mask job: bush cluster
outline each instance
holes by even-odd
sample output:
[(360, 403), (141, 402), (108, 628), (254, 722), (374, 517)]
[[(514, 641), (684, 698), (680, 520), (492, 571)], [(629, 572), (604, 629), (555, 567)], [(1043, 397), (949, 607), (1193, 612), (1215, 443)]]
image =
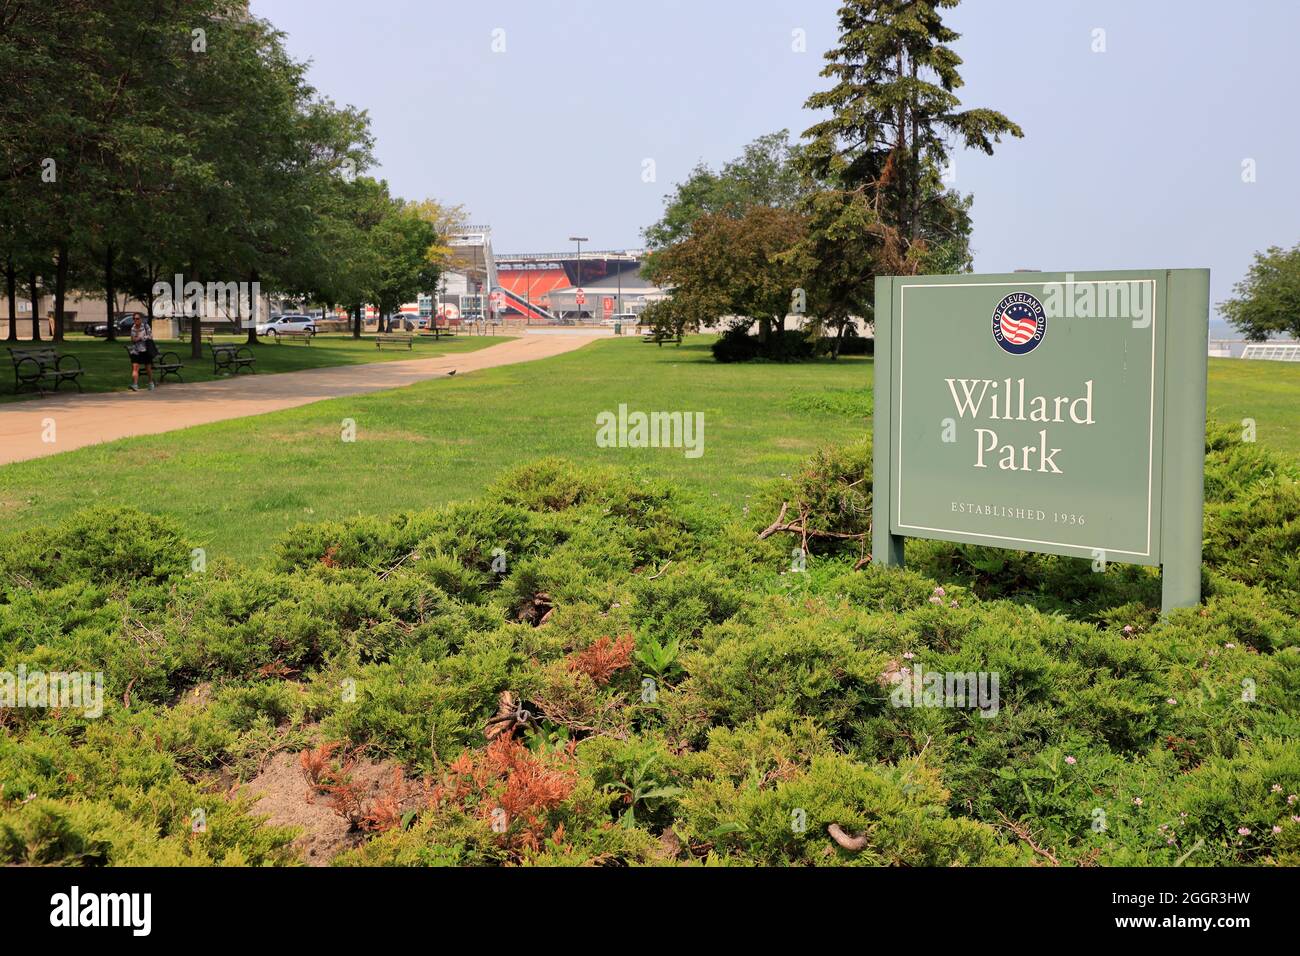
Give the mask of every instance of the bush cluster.
[[(1114, 565), (1098, 575), (1083, 561), (930, 542), (909, 543), (909, 570), (886, 572), (861, 561), (872, 507), (869, 444), (827, 449), (757, 498), (744, 524), (715, 515), (704, 502), (635, 475), (544, 460), (509, 471), (478, 500), (420, 513), (304, 525), (287, 532), (261, 567), (192, 563), (191, 544), (175, 523), (136, 511), (98, 508), (0, 540), (0, 670), (103, 672), (104, 716), (51, 707), (0, 709), (0, 862), (52, 864), (293, 864), (292, 831), (266, 826), (231, 786), (256, 775), (271, 755), (330, 744), (396, 761), (420, 795), (409, 812), (391, 812), (335, 863), (373, 865), (538, 863), (887, 865), (1300, 864), (1300, 477), (1292, 465), (1219, 429), (1207, 438), (1205, 602), (1161, 620), (1158, 581), (1149, 570)], [(998, 674), (997, 712), (966, 707), (899, 706), (897, 688), (916, 673)], [(791, 562), (799, 530), (759, 536), (783, 506), (813, 534), (803, 567)]]

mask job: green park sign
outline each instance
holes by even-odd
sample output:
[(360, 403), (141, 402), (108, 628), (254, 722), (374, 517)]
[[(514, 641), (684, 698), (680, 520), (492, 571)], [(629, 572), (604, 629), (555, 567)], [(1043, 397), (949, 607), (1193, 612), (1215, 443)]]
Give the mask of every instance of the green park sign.
[(1111, 560), (1162, 567), (1164, 610), (1199, 603), (1200, 591), (1209, 286), (1208, 269), (1111, 272), (880, 277), (875, 288), (875, 361), (873, 561), (881, 565), (902, 565), (904, 539), (910, 536), (1087, 558), (1100, 570)]

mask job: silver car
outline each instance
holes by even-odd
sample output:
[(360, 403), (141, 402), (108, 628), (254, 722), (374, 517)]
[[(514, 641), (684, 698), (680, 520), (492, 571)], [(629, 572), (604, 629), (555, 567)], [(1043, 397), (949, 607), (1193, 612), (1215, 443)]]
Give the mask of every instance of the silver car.
[(287, 314), (275, 318), (257, 327), (257, 335), (262, 336), (270, 335), (275, 336), (282, 332), (305, 332), (312, 335), (316, 333), (315, 319), (311, 316), (300, 314)]

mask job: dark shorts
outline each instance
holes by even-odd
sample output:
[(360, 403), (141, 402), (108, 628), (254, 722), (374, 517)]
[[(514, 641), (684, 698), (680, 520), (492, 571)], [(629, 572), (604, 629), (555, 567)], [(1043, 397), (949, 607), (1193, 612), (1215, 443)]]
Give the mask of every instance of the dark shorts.
[(150, 340), (144, 343), (139, 349), (128, 349), (131, 363), (139, 365), (151, 365), (153, 360), (157, 353), (156, 345)]

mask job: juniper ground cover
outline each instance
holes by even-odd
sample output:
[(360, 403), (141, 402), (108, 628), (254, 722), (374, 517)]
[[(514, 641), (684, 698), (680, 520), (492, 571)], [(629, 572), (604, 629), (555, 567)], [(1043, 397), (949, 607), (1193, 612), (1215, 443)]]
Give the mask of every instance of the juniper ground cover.
[[(193, 430), (165, 462), (147, 461), (161, 494), (134, 507), (10, 509), (27, 526), (0, 539), (0, 668), (104, 674), (103, 716), (44, 706), (0, 710), (0, 858), (9, 863), (304, 863), (300, 831), (266, 823), (250, 788), (276, 760), (291, 760), (302, 794), (342, 820), (348, 837), (328, 858), (335, 864), (459, 864), (1166, 865), (1300, 864), (1300, 467), (1269, 447), (1265, 412), (1254, 444), (1236, 423), (1208, 435), (1204, 604), (1160, 620), (1158, 578), (1145, 569), (929, 542), (909, 543), (909, 570), (889, 574), (864, 563), (860, 539), (871, 523), (870, 443), (863, 440), (864, 394), (847, 384), (870, 366), (719, 369), (690, 391), (690, 354), (610, 342), (616, 361), (629, 357), (619, 389), (574, 357), (544, 395), (525, 366), (353, 401), (362, 435), (413, 427), (421, 437), (389, 435), (364, 469), (341, 469), (334, 452), (274, 446), (285, 416)], [(249, 449), (294, 488), (330, 478), (360, 494), (333, 515), (272, 516), (261, 554), (222, 549), (209, 513), (196, 516), (170, 498), (200, 474), (184, 442), (207, 448), (214, 428), (251, 428)], [(662, 449), (627, 468), (598, 460), (589, 389), (602, 401), (747, 413), (706, 436), (707, 479), (687, 479), (689, 462)], [(899, 701), (898, 689), (916, 673), (998, 674), (997, 710)], [(297, 433), (309, 423), (335, 442), (339, 408), (287, 412)], [(813, 533), (803, 562), (798, 533), (763, 533), (783, 505)], [(416, 422), (435, 405), (456, 421), (461, 442)], [(562, 394), (581, 411), (545, 419), (537, 406)], [(418, 470), (418, 456), (463, 467), (464, 479), (445, 487), (443, 465)], [(226, 476), (233, 514), (250, 501)], [(8, 487), (31, 486), (37, 471), (24, 465)], [(77, 451), (76, 470), (113, 461)], [(410, 454), (394, 473), (380, 460)]]

